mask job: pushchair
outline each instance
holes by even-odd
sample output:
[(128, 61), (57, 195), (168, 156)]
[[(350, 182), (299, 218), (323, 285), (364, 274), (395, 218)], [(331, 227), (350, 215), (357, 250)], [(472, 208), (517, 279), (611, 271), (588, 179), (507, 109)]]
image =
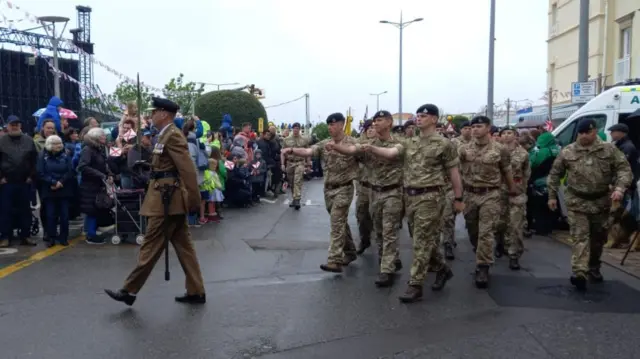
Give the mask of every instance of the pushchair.
[(114, 234), (111, 238), (111, 243), (115, 245), (120, 244), (123, 240), (127, 240), (131, 238), (135, 238), (135, 243), (141, 245), (144, 240), (145, 222), (144, 217), (139, 214), (144, 196), (144, 189), (124, 190), (116, 190), (114, 186), (107, 186), (107, 190), (109, 194), (113, 199), (115, 204), (114, 212), (115, 230)]

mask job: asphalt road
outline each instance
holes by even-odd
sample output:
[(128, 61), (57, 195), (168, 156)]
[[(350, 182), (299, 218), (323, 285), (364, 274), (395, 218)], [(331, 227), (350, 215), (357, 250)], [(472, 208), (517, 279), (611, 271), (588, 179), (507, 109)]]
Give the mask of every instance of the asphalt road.
[[(184, 292), (183, 276), (175, 255), (171, 257), (172, 281), (164, 282), (161, 261), (132, 309), (113, 301), (103, 293), (103, 288), (118, 288), (135, 263), (137, 248), (131, 245), (88, 246), (82, 242), (24, 266), (0, 279), (0, 358), (94, 359), (111, 358), (141, 359), (178, 358), (261, 358), (265, 359), (362, 358), (506, 358), (510, 359), (557, 358), (640, 358), (640, 308), (639, 281), (607, 266), (603, 269), (607, 283), (592, 287), (587, 294), (576, 294), (568, 283), (570, 249), (544, 238), (529, 238), (520, 273), (508, 271), (506, 259), (499, 259), (494, 269), (490, 291), (475, 289), (472, 283), (474, 258), (459, 220), (457, 258), (452, 264), (455, 276), (442, 293), (427, 291), (423, 302), (407, 305), (396, 299), (404, 290), (412, 251), (405, 227), (402, 233), (402, 256), (405, 266), (395, 287), (381, 290), (374, 286), (377, 260), (371, 250), (349, 267), (343, 275), (324, 274), (317, 266), (326, 260), (328, 241), (328, 221), (319, 180), (306, 183), (303, 208), (297, 213), (280, 200), (245, 210), (229, 211), (223, 223), (204, 226), (193, 232), (208, 292), (208, 304), (194, 307), (174, 303), (173, 296)], [(352, 213), (352, 231), (358, 233)]]

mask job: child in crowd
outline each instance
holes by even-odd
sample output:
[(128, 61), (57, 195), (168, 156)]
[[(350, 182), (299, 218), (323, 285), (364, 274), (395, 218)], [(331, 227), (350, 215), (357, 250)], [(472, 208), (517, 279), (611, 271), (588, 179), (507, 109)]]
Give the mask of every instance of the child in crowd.
[(251, 174), (252, 190), (252, 200), (257, 203), (260, 202), (260, 197), (264, 195), (266, 175), (267, 168), (266, 163), (262, 158), (262, 154), (261, 150), (257, 149), (254, 153), (254, 157), (251, 166), (252, 176)]
[[(206, 203), (208, 214), (208, 219), (205, 221), (210, 221), (219, 222), (220, 217), (216, 211), (216, 203), (223, 203), (224, 197), (221, 189), (222, 185), (218, 172), (219, 161), (209, 158), (209, 169), (205, 173), (205, 184), (208, 196)], [(205, 201), (203, 200), (201, 211), (201, 221), (204, 221), (205, 207)]]
[[(221, 154), (221, 149), (214, 146), (211, 148), (210, 159), (217, 161), (216, 170), (217, 174), (220, 181), (220, 186), (215, 188), (220, 191), (220, 195), (217, 197), (224, 198), (223, 194), (226, 188), (227, 176), (227, 169), (225, 166), (225, 162)], [(216, 195), (214, 192), (214, 203), (218, 218), (223, 219), (222, 206), (224, 200), (216, 200)]]

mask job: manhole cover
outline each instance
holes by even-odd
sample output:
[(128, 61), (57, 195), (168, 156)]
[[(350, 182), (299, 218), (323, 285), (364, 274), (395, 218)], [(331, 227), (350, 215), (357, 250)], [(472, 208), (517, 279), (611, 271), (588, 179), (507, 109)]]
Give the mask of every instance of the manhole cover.
[(595, 287), (591, 286), (587, 292), (579, 292), (569, 285), (554, 285), (552, 286), (544, 286), (538, 287), (535, 291), (538, 293), (548, 296), (572, 300), (577, 302), (586, 303), (600, 303), (610, 298), (610, 293)]

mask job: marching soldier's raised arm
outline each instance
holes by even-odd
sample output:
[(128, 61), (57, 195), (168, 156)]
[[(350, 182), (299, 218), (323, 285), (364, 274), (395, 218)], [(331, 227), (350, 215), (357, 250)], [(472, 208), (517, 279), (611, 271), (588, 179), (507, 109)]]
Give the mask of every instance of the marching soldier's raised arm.
[(396, 144), (395, 146), (387, 148), (374, 146), (366, 144), (360, 146), (364, 151), (374, 155), (375, 156), (383, 158), (389, 160), (399, 159), (404, 153), (404, 146), (401, 144)]
[(309, 157), (314, 156), (314, 155), (316, 151), (317, 145), (315, 145), (309, 148), (286, 148), (282, 149), (282, 154), (292, 154), (301, 157)]

